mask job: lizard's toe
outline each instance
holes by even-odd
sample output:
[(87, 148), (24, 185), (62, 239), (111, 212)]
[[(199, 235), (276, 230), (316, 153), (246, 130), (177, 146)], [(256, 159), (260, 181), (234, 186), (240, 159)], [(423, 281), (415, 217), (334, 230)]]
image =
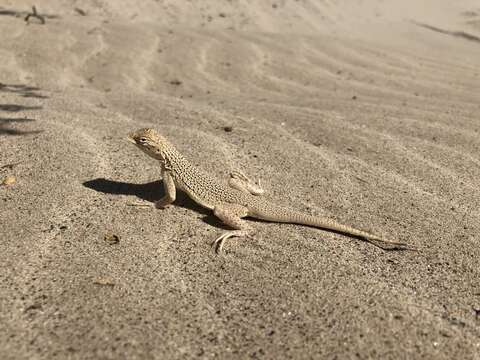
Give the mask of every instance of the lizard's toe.
[(213, 241), (212, 247), (214, 247), (216, 253), (218, 254), (222, 253), (224, 244), (227, 239), (234, 237), (251, 237), (251, 235), (249, 231), (245, 230), (231, 230), (233, 231), (228, 231), (219, 236), (214, 242)]
[(212, 246), (217, 254), (221, 254), (223, 250), (223, 246), (225, 241), (228, 237), (228, 233), (224, 233), (216, 239), (215, 240), (212, 244)]

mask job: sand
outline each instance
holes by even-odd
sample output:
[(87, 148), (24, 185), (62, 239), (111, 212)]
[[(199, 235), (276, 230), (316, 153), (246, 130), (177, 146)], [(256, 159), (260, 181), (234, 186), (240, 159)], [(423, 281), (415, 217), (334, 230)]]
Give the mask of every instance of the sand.
[[(45, 23), (32, 16), (28, 25), (23, 21), (33, 3), (22, 0), (0, 0), (0, 181), (9, 176), (9, 185), (0, 187), (0, 359), (184, 359), (188, 358), (339, 359), (480, 359), (480, 211), (480, 7), (477, 1), (325, 1), (181, 0), (159, 1), (51, 0), (35, 4)], [(386, 252), (358, 240), (319, 230), (292, 225), (252, 222), (258, 231), (254, 239), (231, 240), (223, 256), (216, 256), (209, 245), (223, 230), (221, 223), (180, 193), (175, 204), (164, 211), (130, 204), (149, 204), (163, 195), (158, 164), (124, 140), (127, 133), (141, 127), (154, 127), (166, 136), (194, 163), (224, 179), (235, 168), (264, 183), (268, 199), (415, 245), (419, 252)]]

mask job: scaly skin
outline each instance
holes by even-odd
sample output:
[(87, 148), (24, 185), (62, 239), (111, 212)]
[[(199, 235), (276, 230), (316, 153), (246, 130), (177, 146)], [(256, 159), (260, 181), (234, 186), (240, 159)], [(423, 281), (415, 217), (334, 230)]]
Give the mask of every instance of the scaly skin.
[(405, 243), (390, 241), (373, 234), (344, 225), (338, 223), (332, 220), (305, 214), (286, 208), (275, 205), (258, 196), (262, 194), (263, 190), (244, 175), (238, 172), (231, 173), (231, 177), (228, 186), (202, 170), (194, 166), (183, 157), (168, 140), (152, 129), (141, 129), (128, 135), (128, 139), (148, 155), (160, 161), (165, 191), (165, 196), (154, 204), (159, 208), (163, 208), (175, 201), (176, 193), (176, 188), (181, 189), (193, 200), (200, 205), (213, 211), (216, 216), (235, 230), (227, 231), (215, 240), (216, 251), (221, 252), (225, 240), (232, 237), (250, 237), (254, 231), (242, 218), (249, 217), (275, 222), (300, 224), (330, 230), (355, 237), (371, 243), (385, 250), (413, 250), (414, 248)]

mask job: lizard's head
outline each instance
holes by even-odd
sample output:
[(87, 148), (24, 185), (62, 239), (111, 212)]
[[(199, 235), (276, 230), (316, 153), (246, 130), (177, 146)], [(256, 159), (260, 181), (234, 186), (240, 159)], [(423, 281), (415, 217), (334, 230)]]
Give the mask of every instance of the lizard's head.
[(138, 147), (147, 154), (152, 157), (165, 162), (165, 154), (167, 150), (168, 146), (168, 142), (166, 139), (153, 129), (148, 128), (144, 128), (128, 134), (127, 139)]

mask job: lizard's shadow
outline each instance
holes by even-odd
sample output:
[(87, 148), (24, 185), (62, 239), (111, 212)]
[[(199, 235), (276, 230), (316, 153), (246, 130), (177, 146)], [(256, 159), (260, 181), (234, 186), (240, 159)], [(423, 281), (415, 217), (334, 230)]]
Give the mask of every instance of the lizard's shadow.
[[(83, 183), (83, 186), (105, 194), (124, 195), (132, 195), (149, 202), (154, 202), (162, 198), (165, 194), (162, 180), (141, 184), (135, 184), (101, 178), (97, 178)], [(217, 218), (213, 216), (212, 212), (198, 205), (185, 194), (181, 191), (177, 190), (177, 196), (173, 205), (178, 206), (195, 211), (206, 216), (201, 219), (205, 222), (210, 225), (221, 228), (226, 228)]]

